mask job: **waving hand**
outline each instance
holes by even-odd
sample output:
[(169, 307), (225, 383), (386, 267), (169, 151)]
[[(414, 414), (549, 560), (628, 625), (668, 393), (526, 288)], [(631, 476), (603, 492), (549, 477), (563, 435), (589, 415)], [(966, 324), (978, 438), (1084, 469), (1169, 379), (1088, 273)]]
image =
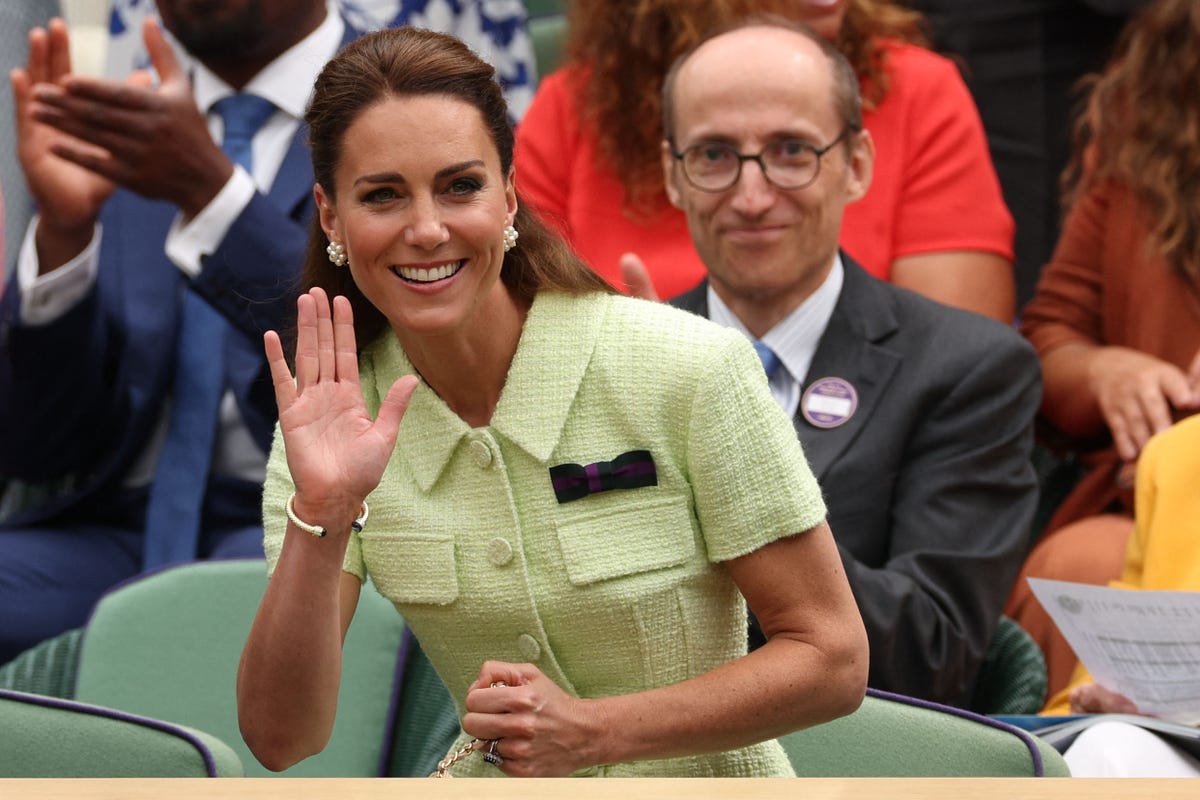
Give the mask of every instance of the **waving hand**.
[(348, 512), (346, 519), (353, 519), (364, 497), (377, 486), (395, 446), (399, 425), (418, 380), (409, 375), (393, 383), (382, 403), (377, 418), (372, 420), (366, 409), (360, 387), (352, 310), (346, 297), (335, 297), (331, 307), (325, 292), (316, 287), (298, 299), (298, 329), (294, 379), (285, 359), (280, 339), (273, 330), (263, 337), (279, 409), (280, 425), (286, 448), (287, 461), (296, 489), (296, 508)]

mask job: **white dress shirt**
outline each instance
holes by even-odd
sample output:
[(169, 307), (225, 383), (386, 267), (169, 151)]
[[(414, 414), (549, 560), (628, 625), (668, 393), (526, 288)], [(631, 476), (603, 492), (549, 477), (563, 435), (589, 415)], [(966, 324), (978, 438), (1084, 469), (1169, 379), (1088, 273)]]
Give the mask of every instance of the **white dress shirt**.
[[(772, 395), (789, 417), (794, 417), (798, 409), (803, 387), (813, 357), (834, 310), (844, 282), (844, 268), (839, 255), (835, 255), (833, 267), (824, 282), (792, 312), (768, 331), (761, 339), (780, 359), (781, 365), (771, 377), (769, 384)], [(751, 340), (755, 338), (720, 298), (709, 283), (707, 291), (709, 318), (721, 325), (739, 330)]]

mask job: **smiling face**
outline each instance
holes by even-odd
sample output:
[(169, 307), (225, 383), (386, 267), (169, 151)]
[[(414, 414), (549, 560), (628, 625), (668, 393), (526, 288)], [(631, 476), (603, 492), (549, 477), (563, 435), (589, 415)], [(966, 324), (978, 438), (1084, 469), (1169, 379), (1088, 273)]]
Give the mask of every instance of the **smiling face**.
[(389, 96), (364, 110), (345, 131), (331, 197), (319, 184), (315, 189), (322, 225), (329, 239), (343, 243), (354, 280), (365, 297), (384, 315), (402, 341), (411, 342), (413, 337), (478, 334), (498, 303), (512, 303), (499, 278), (503, 257), (503, 229), (513, 221), (517, 207), (512, 177), (501, 172), (499, 157), (479, 111), (472, 105), (444, 95)]
[[(801, 303), (826, 278), (834, 260), (845, 205), (863, 196), (869, 183), (873, 150), (868, 134), (848, 132), (846, 145), (835, 145), (822, 157), (816, 181), (802, 189), (782, 190), (767, 181), (757, 162), (744, 161), (738, 182), (722, 192), (704, 192), (690, 185), (666, 144), (662, 152), (668, 197), (686, 214), (691, 236), (717, 293), (745, 323), (768, 328)], [(758, 154), (771, 142), (785, 138), (802, 140), (820, 148), (834, 141), (845, 127), (834, 102), (833, 75), (829, 60), (811, 40), (792, 30), (760, 26), (739, 29), (715, 38), (700, 47), (677, 72), (673, 93), (673, 138), (679, 151), (703, 142), (724, 142), (744, 154)]]

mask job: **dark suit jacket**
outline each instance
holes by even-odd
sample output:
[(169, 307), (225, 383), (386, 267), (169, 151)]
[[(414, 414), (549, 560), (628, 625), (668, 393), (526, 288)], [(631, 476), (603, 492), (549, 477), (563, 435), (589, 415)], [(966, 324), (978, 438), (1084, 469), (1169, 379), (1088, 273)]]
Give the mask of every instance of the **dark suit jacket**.
[[(856, 412), (842, 427), (819, 430), (798, 414), (793, 423), (827, 501), (829, 521), (866, 626), (871, 649), (870, 686), (957, 705), (968, 703), (1008, 592), (1029, 546), (1029, 527), (1036, 502), (1036, 483), (1031, 461), (1033, 419), (1040, 400), (1040, 371), (1032, 349), (1014, 330), (978, 315), (949, 308), (873, 278), (843, 254), (845, 283), (804, 382), (835, 375), (854, 385), (860, 401)], [(706, 285), (671, 300), (673, 305), (708, 316)]]
[[(166, 235), (177, 208), (120, 189), (103, 207), (98, 281), (84, 300), (59, 319), (41, 327), (21, 324), (20, 294), (12, 284), (0, 299), (0, 482), (11, 480), (9, 507), (0, 510), (6, 524), (38, 523), (67, 511), (87, 516), (90, 505), (115, 491), (155, 429), (173, 383), (182, 296), (190, 282), (163, 252)], [(205, 258), (192, 288), (222, 313), (232, 326), (225, 345), (227, 378), (249, 430), (263, 451), (268, 453), (277, 412), (261, 339), (266, 329), (284, 330), (292, 316), (313, 206), (313, 180), (305, 126), (301, 124), (269, 192), (256, 194), (213, 254)], [(343, 45), (360, 34), (347, 26)]]

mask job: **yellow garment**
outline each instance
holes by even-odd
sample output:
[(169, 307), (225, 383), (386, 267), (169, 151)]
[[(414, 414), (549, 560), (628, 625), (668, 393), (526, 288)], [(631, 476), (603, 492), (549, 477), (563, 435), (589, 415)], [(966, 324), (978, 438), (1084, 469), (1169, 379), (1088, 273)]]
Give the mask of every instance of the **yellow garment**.
[[(1121, 579), (1109, 583), (1112, 587), (1128, 589), (1200, 591), (1200, 539), (1196, 529), (1200, 524), (1200, 416), (1191, 416), (1149, 440), (1138, 461), (1135, 502), (1135, 528), (1130, 538)], [(1075, 687), (1095, 681), (1081, 663), (1077, 664), (1069, 685), (1050, 699), (1042, 713), (1049, 715), (1070, 714), (1069, 695)]]
[[(746, 609), (737, 587), (720, 563), (819, 524), (826, 509), (789, 420), (769, 394), (761, 363), (744, 335), (659, 303), (601, 294), (573, 297), (543, 292), (532, 305), (490, 425), (471, 429), (424, 382), (416, 389), (401, 426), (397, 446), (379, 486), (369, 495), (370, 521), (349, 543), (343, 569), (372, 582), (399, 609), (460, 708), (485, 659), (533, 663), (565, 691), (582, 698), (629, 694), (685, 680), (746, 653)], [(770, 741), (728, 752), (596, 767), (580, 774), (618, 776), (785, 776), (793, 773), (781, 745)], [(590, 465), (644, 448), (653, 455), (658, 485), (603, 491), (569, 502), (557, 501), (548, 468), (567, 463)], [(390, 330), (359, 356), (366, 407), (375, 414), (388, 386), (414, 369)], [(278, 436), (264, 492), (265, 550), (272, 568), (278, 558), (286, 525), (282, 506), (293, 489)], [(454, 776), (502, 774), (475, 757), (454, 765)]]

